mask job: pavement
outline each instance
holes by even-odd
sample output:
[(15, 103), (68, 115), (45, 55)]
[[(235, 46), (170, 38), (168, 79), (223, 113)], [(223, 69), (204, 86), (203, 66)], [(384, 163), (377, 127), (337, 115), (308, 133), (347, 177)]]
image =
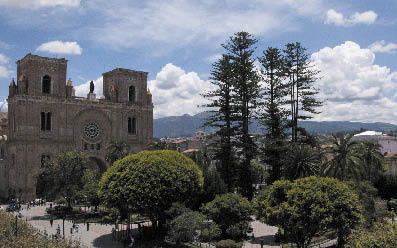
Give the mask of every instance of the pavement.
[(276, 247), (280, 247), (280, 245), (274, 242), (274, 235), (277, 233), (278, 229), (277, 227), (270, 226), (263, 223), (257, 220), (255, 220), (250, 224), (253, 229), (254, 238), (244, 242), (243, 248), (261, 248), (261, 241), (262, 239), (264, 243), (263, 247), (270, 248)]
[[(102, 248), (109, 247), (116, 248), (120, 248), (124, 247), (122, 242), (113, 240), (112, 235), (112, 228), (114, 228), (114, 225), (105, 225), (90, 223), (89, 226), (89, 230), (88, 232), (86, 224), (79, 224), (78, 233), (74, 230), (71, 234), (70, 229), (72, 228), (73, 222), (65, 220), (65, 234), (66, 238), (71, 238), (71, 239), (80, 241), (82, 245), (89, 247)], [(49, 203), (45, 206), (39, 206), (31, 207), (28, 211), (26, 205), (22, 205), (23, 210), (21, 210), (23, 220), (27, 220), (29, 224), (38, 229), (40, 233), (49, 235), (49, 236), (57, 234), (57, 227), (59, 223), (61, 229), (60, 232), (62, 236), (63, 230), (62, 219), (58, 219), (54, 220), (52, 227), (50, 224), (50, 217), (44, 210), (49, 207)], [(133, 229), (138, 228), (137, 225), (133, 225)]]

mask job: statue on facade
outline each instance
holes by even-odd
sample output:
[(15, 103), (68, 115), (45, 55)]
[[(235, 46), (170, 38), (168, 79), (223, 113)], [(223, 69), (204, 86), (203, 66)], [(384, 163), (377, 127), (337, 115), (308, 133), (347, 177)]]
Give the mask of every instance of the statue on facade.
[(95, 88), (93, 81), (91, 81), (90, 84), (90, 92), (88, 93), (94, 93), (94, 86)]

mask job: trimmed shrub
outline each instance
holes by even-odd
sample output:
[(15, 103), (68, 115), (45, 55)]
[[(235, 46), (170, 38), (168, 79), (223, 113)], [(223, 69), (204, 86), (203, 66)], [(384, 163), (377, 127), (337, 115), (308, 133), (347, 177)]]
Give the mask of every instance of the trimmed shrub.
[(239, 248), (240, 246), (234, 241), (230, 239), (226, 239), (228, 240), (222, 240), (218, 242), (215, 244), (216, 248)]

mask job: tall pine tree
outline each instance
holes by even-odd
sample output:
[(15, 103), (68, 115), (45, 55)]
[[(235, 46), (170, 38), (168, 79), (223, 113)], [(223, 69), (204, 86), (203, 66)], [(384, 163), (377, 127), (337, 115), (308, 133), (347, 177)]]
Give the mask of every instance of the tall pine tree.
[(241, 158), (240, 169), (240, 187), (242, 195), (243, 195), (251, 199), (253, 195), (252, 178), (250, 174), (250, 164), (256, 153), (257, 148), (249, 132), (249, 127), (250, 119), (254, 118), (259, 104), (258, 100), (260, 99), (260, 83), (259, 77), (254, 65), (255, 59), (253, 55), (257, 41), (253, 36), (246, 32), (239, 32), (233, 35), (227, 44), (222, 45), (227, 51), (228, 56), (231, 58), (233, 81), (233, 90), (235, 94), (235, 98), (233, 100), (233, 105), (236, 112), (236, 146), (239, 150), (239, 154)]
[(213, 144), (215, 151), (215, 159), (221, 162), (218, 170), (221, 174), (224, 181), (227, 185), (229, 193), (235, 189), (238, 179), (238, 165), (237, 160), (234, 155), (233, 141), (233, 137), (235, 134), (236, 128), (233, 123), (235, 119), (235, 113), (233, 107), (233, 98), (235, 97), (233, 91), (233, 74), (232, 70), (231, 57), (224, 54), (221, 59), (213, 64), (212, 67), (210, 82), (215, 86), (214, 90), (205, 93), (203, 96), (211, 101), (204, 106), (211, 109), (206, 112), (211, 113), (206, 119), (204, 126), (215, 127), (217, 131), (215, 133), (219, 139), (215, 140)]
[(286, 72), (288, 78), (289, 88), (289, 99), (291, 119), (290, 125), (292, 132), (292, 142), (298, 142), (298, 133), (300, 129), (298, 126), (298, 120), (306, 120), (312, 118), (311, 114), (319, 114), (315, 109), (323, 104), (314, 97), (319, 91), (313, 87), (314, 82), (319, 78), (317, 76), (319, 71), (315, 70), (312, 65), (306, 52), (306, 48), (302, 47), (300, 43), (296, 42), (297, 43), (288, 43), (283, 51), (285, 60)]
[(271, 183), (281, 178), (282, 172), (282, 159), (285, 154), (286, 148), (286, 135), (285, 131), (287, 126), (287, 112), (283, 107), (286, 103), (286, 97), (288, 93), (288, 88), (285, 82), (284, 60), (280, 50), (276, 48), (269, 47), (266, 51), (263, 52), (263, 56), (259, 58), (262, 68), (261, 72), (264, 85), (264, 100), (260, 118), (262, 123), (266, 129), (266, 139), (263, 151), (264, 155), (264, 162), (270, 165), (271, 169), (269, 175), (269, 182)]

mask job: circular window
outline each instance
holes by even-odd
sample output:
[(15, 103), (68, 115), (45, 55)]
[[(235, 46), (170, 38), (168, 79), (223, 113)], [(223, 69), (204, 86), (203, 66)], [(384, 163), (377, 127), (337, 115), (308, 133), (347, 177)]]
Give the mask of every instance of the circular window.
[(95, 123), (88, 123), (84, 128), (84, 133), (87, 138), (93, 139), (97, 137), (98, 137), (100, 131), (98, 125)]

